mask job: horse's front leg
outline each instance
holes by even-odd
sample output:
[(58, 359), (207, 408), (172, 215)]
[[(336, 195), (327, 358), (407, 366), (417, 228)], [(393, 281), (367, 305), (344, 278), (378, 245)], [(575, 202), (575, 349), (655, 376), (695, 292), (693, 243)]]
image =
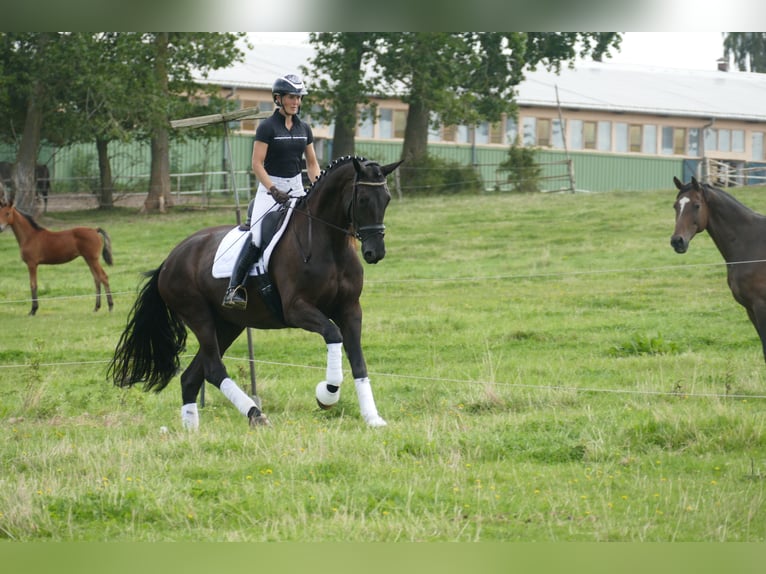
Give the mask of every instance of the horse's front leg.
[(32, 264), (28, 264), (29, 279), (30, 283), (30, 288), (32, 300), (32, 306), (29, 315), (34, 316), (39, 307), (38, 299), (37, 280), (37, 266)]
[(749, 317), (759, 336), (761, 342), (764, 359), (766, 362), (766, 302), (761, 302), (759, 301), (746, 308)]
[(369, 426), (376, 427), (386, 426), (386, 421), (379, 415), (374, 398), (370, 381), (368, 377), (367, 368), (361, 344), (362, 320), (362, 311), (359, 302), (349, 307), (343, 315), (339, 317), (338, 321), (343, 337), (343, 344), (351, 367), (362, 417)]

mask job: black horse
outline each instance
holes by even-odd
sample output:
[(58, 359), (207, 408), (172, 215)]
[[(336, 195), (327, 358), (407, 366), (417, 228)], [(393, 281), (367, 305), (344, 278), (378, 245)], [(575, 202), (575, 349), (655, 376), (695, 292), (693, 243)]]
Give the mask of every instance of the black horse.
[(363, 419), (370, 426), (385, 426), (375, 406), (361, 345), (362, 311), (359, 300), (363, 284), (363, 270), (354, 239), (359, 238), (364, 261), (375, 264), (385, 256), (383, 216), (391, 197), (385, 179), (401, 162), (382, 166), (365, 158), (344, 157), (330, 164), (301, 200), (291, 206), (292, 216), (270, 259), (269, 274), (281, 301), (282, 315), (275, 314), (255, 286), (248, 285), (248, 307), (243, 311), (224, 309), (220, 305), (229, 280), (211, 276), (216, 250), (231, 226), (214, 227), (198, 231), (178, 244), (158, 268), (150, 273), (132, 309), (107, 373), (116, 385), (124, 387), (143, 381), (145, 390), (162, 391), (179, 369), (179, 356), (185, 347), (187, 325), (199, 341), (199, 350), (182, 375), (182, 423), (187, 429), (199, 427), (196, 399), (205, 380), (219, 388), (253, 426), (270, 423), (252, 398), (243, 392), (229, 376), (221, 357), (247, 326), (261, 329), (300, 328), (322, 335), (327, 347), (326, 378), (316, 386), (316, 400), (323, 409), (338, 403), (342, 379), (342, 346), (350, 363)]
[(678, 193), (674, 206), (676, 214), (675, 228), (670, 243), (676, 252), (682, 254), (686, 252), (693, 236), (706, 230), (726, 262), (728, 284), (736, 301), (744, 307), (761, 340), (765, 360), (766, 353), (766, 217), (745, 206), (731, 195), (720, 189), (707, 184), (701, 184), (694, 178), (686, 185), (674, 177)]

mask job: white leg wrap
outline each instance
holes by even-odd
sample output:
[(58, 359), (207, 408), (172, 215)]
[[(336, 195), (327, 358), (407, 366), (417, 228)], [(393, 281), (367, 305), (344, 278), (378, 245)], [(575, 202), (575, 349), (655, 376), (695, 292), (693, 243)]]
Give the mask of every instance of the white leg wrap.
[(359, 379), (355, 379), (355, 385), (359, 402), (361, 414), (366, 423), (372, 427), (381, 427), (387, 425), (386, 421), (379, 415), (376, 407), (369, 378), (365, 377)]
[(190, 430), (198, 430), (199, 426), (199, 417), (197, 403), (189, 403), (182, 406), (181, 411), (182, 424), (185, 429)]
[(244, 416), (248, 416), (249, 411), (256, 405), (252, 398), (242, 391), (233, 380), (229, 378), (225, 378), (220, 385), (220, 389), (223, 393), (235, 406)]
[(342, 383), (343, 378), (342, 367), (342, 343), (332, 343), (327, 345), (327, 356), (326, 379), (327, 383), (338, 386)]
[(339, 401), (340, 393), (340, 388), (337, 389), (336, 392), (332, 393), (327, 389), (327, 381), (322, 381), (317, 385), (315, 394), (317, 402), (324, 408), (329, 408), (335, 405)]

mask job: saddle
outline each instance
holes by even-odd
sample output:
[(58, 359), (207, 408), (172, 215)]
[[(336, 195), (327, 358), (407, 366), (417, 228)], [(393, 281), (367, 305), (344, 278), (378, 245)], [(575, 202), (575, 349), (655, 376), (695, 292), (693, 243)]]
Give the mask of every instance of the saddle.
[[(264, 301), (272, 312), (280, 321), (284, 321), (283, 311), (281, 303), (281, 298), (276, 288), (273, 284), (269, 273), (267, 267), (264, 255), (265, 247), (259, 260), (255, 265), (256, 273), (250, 276), (254, 281)], [(287, 204), (283, 204), (275, 211), (268, 212), (263, 218), (261, 222), (261, 244), (264, 246), (269, 246), (279, 229), (281, 229), (288, 211)]]

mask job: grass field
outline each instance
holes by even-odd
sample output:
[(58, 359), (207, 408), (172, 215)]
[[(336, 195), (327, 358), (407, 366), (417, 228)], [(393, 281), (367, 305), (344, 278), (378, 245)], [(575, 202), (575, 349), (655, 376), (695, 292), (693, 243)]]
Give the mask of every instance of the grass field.
[[(361, 420), (348, 366), (340, 406), (329, 412), (316, 409), (314, 387), (324, 376), (325, 346), (318, 336), (295, 330), (253, 332), (259, 395), (274, 428), (254, 430), (216, 388), (207, 386), (199, 433), (188, 434), (180, 426), (180, 386), (176, 378), (160, 395), (114, 388), (104, 375), (144, 271), (157, 266), (174, 245), (197, 228), (234, 220), (226, 209), (192, 210), (147, 217), (130, 210), (52, 213), (40, 222), (52, 229), (88, 225), (105, 227), (112, 237), (115, 265), (109, 271), (116, 310), (93, 313), (92, 281), (83, 261), (40, 268), (40, 311), (31, 318), (27, 274), (11, 232), (0, 234), (0, 536), (19, 541), (652, 541), (765, 541), (766, 368), (756, 333), (727, 288), (723, 261), (706, 233), (695, 238), (688, 253), (680, 257), (671, 248), (674, 191), (566, 195), (497, 195), (393, 200), (387, 215), (387, 257), (376, 266), (365, 266), (363, 343), (378, 407), (389, 427), (369, 430)], [(250, 388), (246, 339), (243, 334), (225, 358), (230, 372), (243, 388)], [(765, 188), (735, 191), (742, 202), (766, 213)], [(191, 338), (183, 367), (197, 346)]]

